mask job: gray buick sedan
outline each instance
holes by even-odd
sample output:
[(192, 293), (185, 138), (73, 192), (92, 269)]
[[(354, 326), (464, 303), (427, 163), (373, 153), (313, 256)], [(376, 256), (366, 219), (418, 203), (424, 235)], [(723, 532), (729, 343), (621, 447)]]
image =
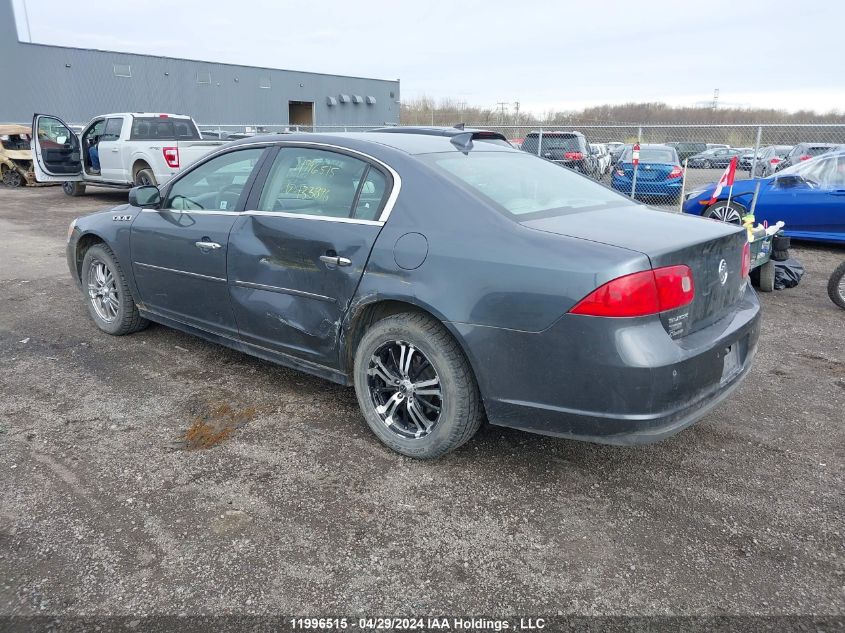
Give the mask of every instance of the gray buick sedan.
[(71, 224), (67, 249), (68, 265), (97, 327), (112, 336), (133, 333), (153, 321), (355, 388), (365, 421), (380, 440), (399, 454), (434, 459), (468, 442), (483, 421), (555, 436), (624, 445), (652, 442), (671, 435), (696, 421), (737, 387), (751, 368), (759, 333), (759, 303), (748, 281), (749, 253), (744, 230), (721, 222), (652, 210), (574, 172), (469, 131), (449, 136), (393, 133), (311, 134), (253, 137), (221, 147), (161, 187), (137, 187), (130, 192), (129, 204), (77, 219)]

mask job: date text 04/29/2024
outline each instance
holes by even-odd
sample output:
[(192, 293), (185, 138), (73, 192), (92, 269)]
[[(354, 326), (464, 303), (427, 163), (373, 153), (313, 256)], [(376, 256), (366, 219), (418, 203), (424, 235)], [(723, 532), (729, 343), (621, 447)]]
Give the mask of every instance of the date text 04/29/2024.
[(315, 618), (299, 617), (288, 620), (293, 630), (342, 630), (356, 628), (363, 630), (411, 630), (422, 631), (445, 630), (472, 631), (536, 630), (545, 629), (546, 621), (542, 618), (520, 618), (518, 620), (448, 617), (403, 618), (389, 617), (335, 618)]

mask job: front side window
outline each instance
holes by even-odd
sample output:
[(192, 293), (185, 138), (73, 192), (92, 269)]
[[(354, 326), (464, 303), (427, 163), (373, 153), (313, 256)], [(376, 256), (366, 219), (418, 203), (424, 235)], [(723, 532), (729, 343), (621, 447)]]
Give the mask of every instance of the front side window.
[(177, 210), (211, 210), (234, 211), (244, 188), (264, 149), (260, 147), (229, 152), (203, 163), (176, 181), (168, 192), (164, 207)]
[(119, 139), (123, 123), (123, 120), (119, 118), (108, 118), (101, 136), (100, 141), (116, 141)]
[(380, 172), (363, 161), (343, 154), (317, 149), (291, 147), (280, 149), (263, 188), (258, 205), (259, 211), (275, 211), (296, 214), (342, 218), (375, 219), (376, 212), (380, 207), (386, 188), (384, 177)]
[(505, 214), (518, 217), (545, 215), (560, 215), (585, 209), (637, 204), (629, 199), (590, 179), (564, 168), (526, 153), (512, 152), (470, 152), (466, 154), (450, 152), (420, 156), (421, 160), (426, 161), (458, 185), (480, 195)]

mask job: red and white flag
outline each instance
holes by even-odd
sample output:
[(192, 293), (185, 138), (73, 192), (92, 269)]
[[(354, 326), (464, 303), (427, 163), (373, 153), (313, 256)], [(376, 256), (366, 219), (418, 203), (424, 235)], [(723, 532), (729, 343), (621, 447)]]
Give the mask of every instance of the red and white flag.
[(714, 204), (725, 186), (732, 188), (734, 183), (736, 169), (738, 161), (738, 157), (734, 155), (731, 160), (722, 176), (721, 177), (708, 203), (710, 205)]

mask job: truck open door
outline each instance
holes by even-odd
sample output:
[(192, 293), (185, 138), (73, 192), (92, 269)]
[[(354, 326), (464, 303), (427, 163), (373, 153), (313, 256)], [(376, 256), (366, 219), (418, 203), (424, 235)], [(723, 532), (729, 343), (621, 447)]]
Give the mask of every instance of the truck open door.
[(78, 136), (62, 121), (57, 117), (50, 115), (34, 114), (32, 128), (32, 146), (33, 164), (36, 180), (40, 182), (77, 182), (83, 180), (81, 142)]

